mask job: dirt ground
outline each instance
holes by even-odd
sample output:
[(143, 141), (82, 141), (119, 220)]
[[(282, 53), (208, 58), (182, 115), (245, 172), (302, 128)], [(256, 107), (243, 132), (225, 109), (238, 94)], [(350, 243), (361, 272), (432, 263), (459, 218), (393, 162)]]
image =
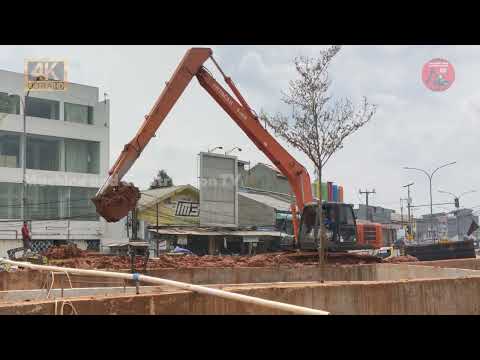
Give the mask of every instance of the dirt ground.
[[(318, 254), (314, 252), (306, 252), (302, 253), (290, 252), (283, 252), (281, 253), (270, 253), (251, 256), (212, 256), (208, 255), (204, 256), (188, 255), (162, 255), (158, 258), (150, 259), (149, 258), (147, 268), (151, 269), (156, 268), (182, 268), (205, 267), (274, 267), (278, 266), (297, 267), (308, 265), (314, 265), (318, 264)], [(59, 266), (90, 269), (110, 269), (114, 270), (123, 269), (128, 269), (132, 266), (130, 257), (124, 256), (114, 256), (80, 250), (74, 245), (66, 245), (68, 246), (52, 247), (42, 254), (49, 258), (49, 264)], [(382, 259), (372, 256), (359, 254), (329, 253), (327, 260), (328, 264), (346, 265), (353, 264), (382, 263)], [(144, 259), (141, 257), (136, 257), (136, 267), (139, 271), (144, 268)]]

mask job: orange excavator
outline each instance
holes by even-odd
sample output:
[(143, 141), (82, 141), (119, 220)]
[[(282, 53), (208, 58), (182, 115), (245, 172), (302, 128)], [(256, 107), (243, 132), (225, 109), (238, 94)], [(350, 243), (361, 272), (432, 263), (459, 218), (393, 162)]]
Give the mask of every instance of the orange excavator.
[[(296, 248), (303, 249), (318, 249), (313, 229), (317, 212), (317, 205), (313, 200), (310, 177), (305, 167), (294, 159), (261, 124), (257, 115), (249, 106), (230, 78), (226, 76), (213, 57), (211, 48), (193, 48), (188, 50), (161, 94), (133, 139), (127, 144), (110, 170), (107, 180), (92, 200), (99, 214), (108, 222), (115, 222), (126, 216), (130, 210), (134, 209), (141, 193), (133, 184), (121, 181), (152, 138), (193, 77), (196, 77), (200, 84), (237, 124), (254, 143), (287, 178), (295, 196), (296, 204), (292, 204), (292, 218)], [(335, 225), (331, 227), (328, 248), (331, 250), (356, 248), (356, 224), (352, 206), (348, 204), (324, 202), (323, 209), (327, 219), (336, 218)], [(222, 75), (226, 83), (233, 93), (235, 98), (219, 84), (203, 65), (210, 58)]]

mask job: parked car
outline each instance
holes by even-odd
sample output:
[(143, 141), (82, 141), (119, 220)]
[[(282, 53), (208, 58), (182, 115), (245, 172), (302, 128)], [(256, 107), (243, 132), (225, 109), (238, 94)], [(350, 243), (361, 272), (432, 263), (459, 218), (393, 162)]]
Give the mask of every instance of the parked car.
[(386, 258), (392, 255), (392, 248), (390, 247), (383, 247), (379, 249), (378, 249), (375, 255), (378, 257), (382, 258)]

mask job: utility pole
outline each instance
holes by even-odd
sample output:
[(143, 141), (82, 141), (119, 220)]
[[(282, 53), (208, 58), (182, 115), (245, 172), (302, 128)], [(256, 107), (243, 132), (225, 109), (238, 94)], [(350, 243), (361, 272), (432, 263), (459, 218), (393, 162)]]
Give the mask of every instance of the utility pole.
[[(403, 201), (407, 200), (408, 202), (408, 199), (402, 198), (400, 198), (400, 202), (401, 208), (400, 207), (401, 213), (401, 224), (403, 231), (405, 228), (405, 224), (403, 214)], [(404, 237), (407, 238), (407, 236)], [(408, 220), (407, 223), (408, 225)]]
[(401, 220), (402, 228), (404, 224), (403, 217), (403, 200), (404, 199), (400, 198), (400, 204), (401, 216)]
[(410, 212), (411, 206), (410, 187), (411, 186), (415, 183), (412, 182), (408, 184), (403, 186), (405, 188), (406, 186), (408, 194), (407, 197), (408, 216), (408, 224), (407, 226), (409, 236), (411, 233), (411, 210)]
[(368, 191), (367, 189), (364, 191), (359, 190), (359, 194), (363, 195), (364, 193), (366, 196), (366, 216), (367, 220), (373, 221), (370, 219), (369, 204), (368, 199), (370, 194), (376, 194), (375, 189)]

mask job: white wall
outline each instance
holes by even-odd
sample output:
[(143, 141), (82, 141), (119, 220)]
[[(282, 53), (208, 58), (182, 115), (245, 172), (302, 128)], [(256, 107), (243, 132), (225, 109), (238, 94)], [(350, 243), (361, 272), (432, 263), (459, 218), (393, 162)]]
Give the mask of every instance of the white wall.
[(103, 234), (101, 244), (103, 246), (115, 243), (119, 244), (120, 243), (128, 243), (128, 238), (125, 226), (126, 222), (126, 217), (125, 218), (116, 223), (107, 223), (105, 220), (103, 223)]
[[(127, 243), (129, 240), (126, 228), (126, 218), (122, 218), (119, 222), (115, 223), (111, 223), (103, 222), (103, 227), (102, 246), (110, 244), (114, 244)], [(138, 236), (139, 240), (148, 240), (148, 234), (147, 225), (145, 221), (139, 221)], [(131, 228), (129, 231), (131, 232)]]
[[(100, 174), (88, 174), (70, 173), (59, 171), (26, 170), (26, 180), (28, 184), (98, 188), (103, 184), (107, 175), (109, 166), (109, 123), (109, 111), (110, 103), (99, 99), (99, 91), (97, 87), (68, 83), (66, 91), (31, 91), (30, 96), (60, 101), (59, 120), (54, 120), (31, 117), (27, 117), (27, 132), (31, 134), (100, 142)], [(121, 224), (110, 224), (106, 226), (106, 221), (70, 221), (70, 239), (101, 239), (105, 236), (109, 236), (109, 239), (121, 238)], [(32, 225), (33, 239), (67, 239), (67, 221), (34, 221)], [(81, 124), (64, 121), (64, 102), (94, 106), (94, 124)], [(24, 91), (24, 74), (0, 70), (0, 91), (19, 95), (23, 101)], [(0, 130), (19, 133), (23, 133), (23, 106), (21, 102), (20, 115), (9, 114), (5, 117), (0, 118)], [(15, 236), (12, 230), (20, 231), (21, 222), (0, 222), (0, 256), (6, 256), (3, 245), (12, 242)], [(0, 182), (22, 183), (22, 168), (0, 168)], [(52, 230), (53, 226), (58, 229)]]

